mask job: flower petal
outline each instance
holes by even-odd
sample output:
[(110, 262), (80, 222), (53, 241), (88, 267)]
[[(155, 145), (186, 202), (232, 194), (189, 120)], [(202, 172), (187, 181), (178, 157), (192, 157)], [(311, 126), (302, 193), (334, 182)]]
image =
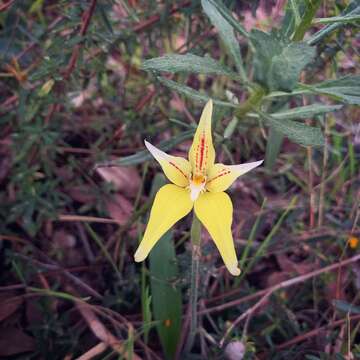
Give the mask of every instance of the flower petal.
[(254, 162), (246, 163), (238, 165), (226, 165), (218, 163), (213, 166), (210, 170), (208, 174), (208, 179), (206, 185), (206, 189), (211, 192), (220, 192), (224, 191), (229, 188), (234, 181), (240, 176), (243, 175), (249, 171), (262, 164), (263, 160)]
[(230, 198), (225, 192), (215, 193), (208, 192), (199, 196), (199, 197), (195, 202), (194, 209), (197, 217), (206, 228), (213, 239), (221, 255), (226, 266), (231, 274), (235, 276), (240, 275), (240, 270), (238, 267), (238, 263), (234, 246), (231, 229), (233, 206)]
[(191, 170), (191, 166), (188, 160), (181, 157), (172, 156), (167, 154), (161, 150), (157, 148), (145, 140), (145, 145), (154, 158), (158, 161), (162, 168), (167, 178), (176, 185), (184, 187), (189, 185), (189, 178)]
[(213, 166), (215, 158), (215, 151), (213, 146), (211, 130), (211, 121), (213, 106), (212, 100), (209, 100), (205, 106), (201, 116), (199, 124), (195, 133), (192, 145), (189, 152), (189, 158), (192, 168), (194, 174), (201, 174), (206, 175), (208, 169), (209, 169)]
[(167, 184), (160, 188), (155, 197), (153, 205), (150, 213), (150, 217), (142, 240), (135, 254), (135, 261), (138, 262), (142, 261), (146, 258), (150, 251), (163, 234), (168, 230), (179, 220), (189, 213), (193, 207), (193, 203), (190, 198), (189, 191), (185, 189), (172, 184)]

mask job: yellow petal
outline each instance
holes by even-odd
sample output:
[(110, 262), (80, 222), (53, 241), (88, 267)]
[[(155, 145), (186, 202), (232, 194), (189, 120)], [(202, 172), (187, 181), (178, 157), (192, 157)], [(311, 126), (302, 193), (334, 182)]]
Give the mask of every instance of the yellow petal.
[(234, 181), (240, 176), (244, 174), (258, 166), (262, 164), (263, 160), (254, 162), (246, 163), (238, 165), (233, 165), (215, 164), (209, 171), (206, 185), (206, 189), (210, 191), (215, 193), (224, 191), (229, 188)]
[(200, 196), (195, 202), (194, 209), (197, 217), (206, 228), (213, 239), (220, 253), (227, 268), (232, 275), (236, 276), (240, 274), (240, 270), (238, 267), (238, 263), (234, 246), (231, 229), (233, 208), (230, 197), (225, 192), (215, 193), (206, 192)]
[(209, 169), (213, 166), (215, 158), (215, 152), (212, 141), (211, 126), (211, 121), (213, 106), (212, 100), (209, 100), (205, 106), (203, 111), (196, 131), (194, 137), (192, 145), (189, 152), (189, 158), (192, 168), (193, 174), (201, 174), (206, 175), (208, 169)]
[(189, 185), (189, 178), (191, 170), (191, 166), (188, 160), (181, 157), (172, 156), (167, 154), (161, 150), (157, 148), (145, 140), (145, 145), (149, 151), (153, 156), (159, 163), (163, 169), (164, 173), (169, 180), (178, 186), (185, 187)]
[(150, 213), (150, 217), (142, 240), (135, 254), (135, 261), (138, 262), (143, 261), (148, 255), (150, 251), (159, 239), (163, 235), (179, 220), (189, 213), (193, 207), (193, 203), (190, 198), (189, 191), (185, 189), (172, 184), (168, 184), (160, 188), (155, 197), (153, 205)]

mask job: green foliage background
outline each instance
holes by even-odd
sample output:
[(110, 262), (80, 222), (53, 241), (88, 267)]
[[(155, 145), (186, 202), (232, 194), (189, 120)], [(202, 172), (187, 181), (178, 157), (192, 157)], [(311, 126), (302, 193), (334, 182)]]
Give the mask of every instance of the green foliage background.
[[(359, 238), (359, 121), (360, 87), (358, 37), (360, 1), (289, 0), (284, 2), (195, 0), (189, 1), (81, 0), (71, 1), (0, 1), (0, 294), (0, 343), (0, 357), (57, 359), (76, 358), (101, 342), (78, 307), (83, 301), (124, 347), (107, 347), (98, 359), (139, 356), (151, 359), (184, 357), (181, 346), (186, 335), (190, 256), (188, 244), (190, 225), (185, 221), (161, 240), (148, 265), (134, 265), (133, 254), (142, 233), (152, 199), (150, 192), (157, 186), (153, 180), (158, 168), (142, 145), (145, 137), (165, 151), (184, 153), (204, 103), (211, 97), (215, 102), (214, 139), (222, 162), (236, 163), (266, 158), (266, 167), (240, 181), (240, 185), (232, 190), (235, 201), (234, 236), (244, 272), (240, 279), (232, 279), (221, 269), (217, 253), (204, 234), (200, 295), (200, 328), (193, 352), (188, 358), (225, 358), (226, 350), (218, 345), (230, 323), (252, 306), (254, 302), (240, 300), (286, 279), (306, 274), (357, 255), (357, 247), (349, 246), (349, 237)], [(351, 272), (347, 267), (299, 282), (295, 287), (274, 292), (260, 311), (253, 314), (248, 323), (235, 328), (228, 340), (241, 340), (246, 346), (246, 358), (289, 359), (325, 359), (358, 356), (358, 269), (355, 261)], [(131, 168), (140, 180), (137, 190), (130, 190), (133, 174), (120, 189), (104, 181), (96, 170), (98, 166), (120, 166), (120, 175)], [(127, 212), (122, 208), (121, 222), (109, 209), (109, 200), (116, 198), (132, 210)], [(324, 343), (311, 342), (307, 336), (314, 329), (327, 331)], [(12, 351), (6, 333), (18, 339)], [(346, 341), (333, 343), (348, 328)], [(338, 326), (328, 326), (333, 321), (344, 321)], [(251, 18), (258, 11), (258, 21)]]

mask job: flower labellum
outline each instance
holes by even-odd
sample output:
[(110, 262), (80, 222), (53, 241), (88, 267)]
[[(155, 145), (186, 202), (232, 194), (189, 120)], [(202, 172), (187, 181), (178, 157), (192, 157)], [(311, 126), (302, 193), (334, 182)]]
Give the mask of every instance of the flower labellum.
[(207, 230), (214, 241), (229, 272), (237, 277), (240, 273), (231, 230), (233, 211), (233, 206), (230, 198), (224, 191), (240, 176), (260, 165), (264, 160), (237, 165), (226, 165), (215, 162), (215, 151), (213, 146), (211, 130), (211, 122), (213, 106), (212, 100), (209, 100), (202, 113), (189, 153), (189, 160), (180, 157), (170, 156), (145, 140), (145, 145), (161, 166), (166, 176), (172, 182), (160, 188), (155, 197), (150, 216), (143, 238), (135, 254), (135, 261), (139, 262), (144, 260), (161, 236), (179, 220), (188, 214), (193, 208), (197, 217)]

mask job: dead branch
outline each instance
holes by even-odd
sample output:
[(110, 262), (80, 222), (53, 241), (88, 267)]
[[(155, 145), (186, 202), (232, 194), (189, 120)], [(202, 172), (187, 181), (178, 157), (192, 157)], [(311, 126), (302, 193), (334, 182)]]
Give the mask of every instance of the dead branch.
[(141, 359), (138, 355), (134, 353), (130, 354), (127, 353), (126, 348), (123, 343), (112, 334), (103, 324), (91, 309), (89, 305), (79, 302), (74, 303), (85, 320), (91, 330), (96, 337), (105, 344), (110, 347), (115, 351), (120, 354), (126, 359), (141, 360)]

